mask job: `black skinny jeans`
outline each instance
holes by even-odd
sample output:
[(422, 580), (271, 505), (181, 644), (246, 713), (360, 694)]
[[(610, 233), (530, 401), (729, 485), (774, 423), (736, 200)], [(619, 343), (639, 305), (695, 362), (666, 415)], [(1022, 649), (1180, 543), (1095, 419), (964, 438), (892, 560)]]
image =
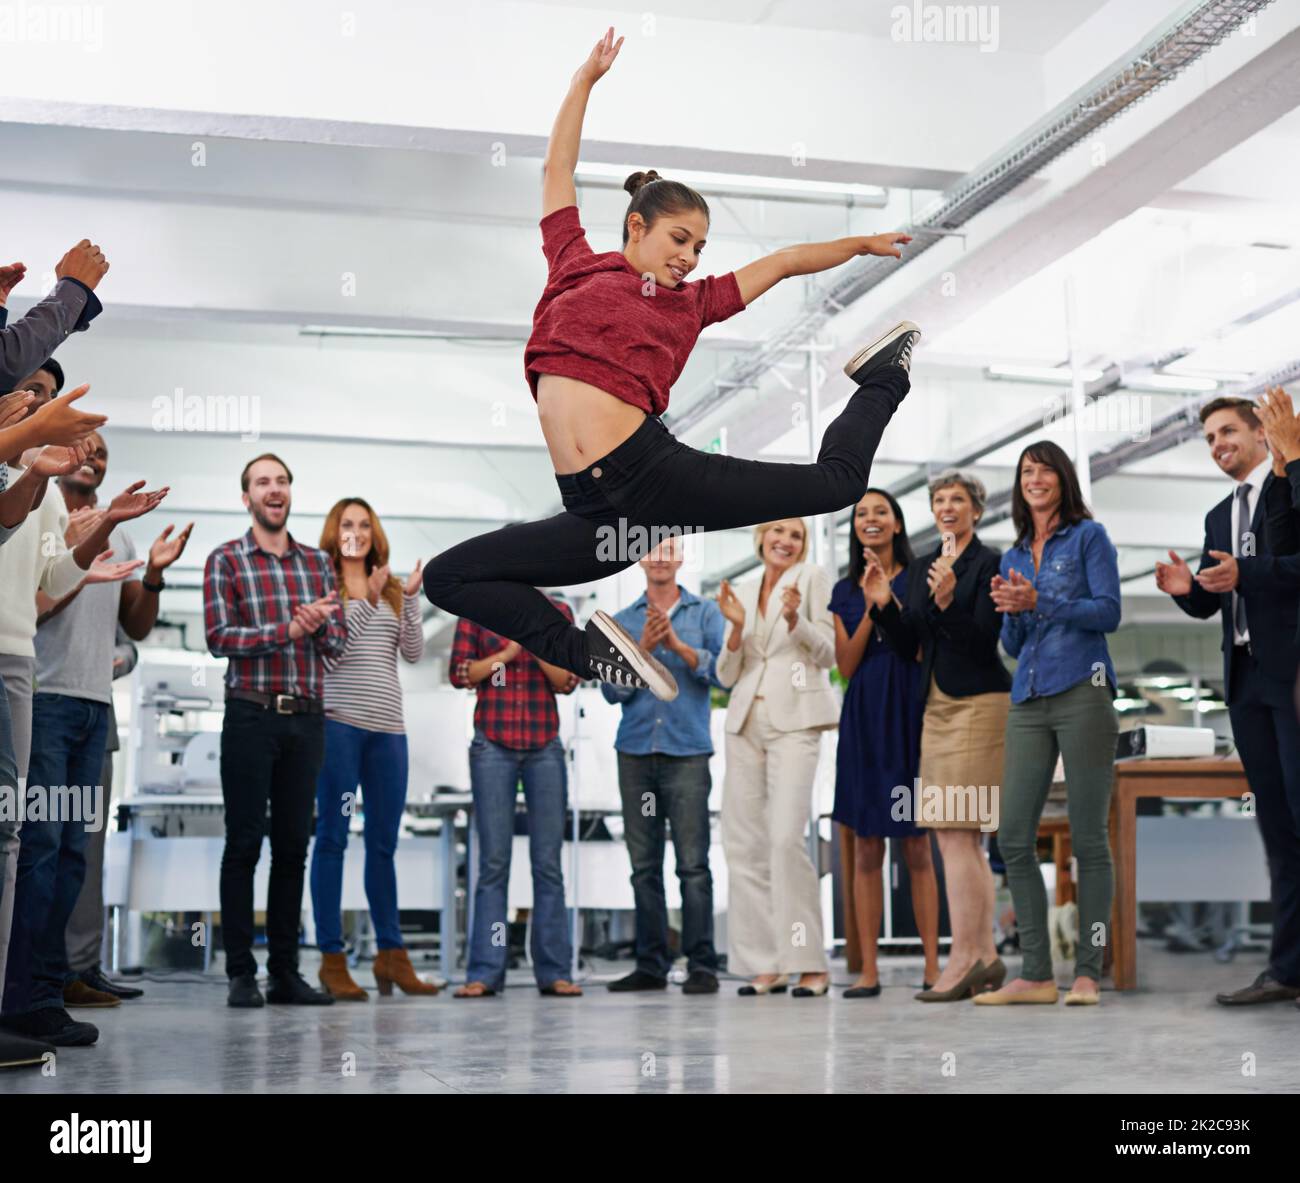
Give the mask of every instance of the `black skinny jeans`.
[(266, 916), (269, 973), (274, 976), (296, 972), (306, 854), (310, 839), (318, 776), (324, 754), (324, 716), (309, 714), (282, 715), (246, 700), (227, 698), (221, 740), (221, 774), (226, 834), (220, 870), (221, 920), (228, 977), (257, 973), (254, 951), (254, 876), (266, 832), (269, 802), (271, 859)]
[(590, 676), (585, 631), (571, 624), (537, 588), (597, 581), (635, 563), (647, 552), (637, 531), (672, 530), (689, 533), (745, 527), (766, 521), (834, 512), (856, 503), (869, 485), (870, 465), (885, 428), (909, 388), (908, 374), (897, 366), (886, 366), (853, 394), (841, 414), (826, 427), (816, 463), (805, 464), (763, 462), (697, 451), (678, 441), (657, 417), (648, 417), (618, 448), (580, 472), (556, 475), (565, 511), (542, 521), (507, 526), (453, 546), (427, 563), (423, 578), (426, 595), (437, 606), (518, 643), (535, 656), (585, 677)]

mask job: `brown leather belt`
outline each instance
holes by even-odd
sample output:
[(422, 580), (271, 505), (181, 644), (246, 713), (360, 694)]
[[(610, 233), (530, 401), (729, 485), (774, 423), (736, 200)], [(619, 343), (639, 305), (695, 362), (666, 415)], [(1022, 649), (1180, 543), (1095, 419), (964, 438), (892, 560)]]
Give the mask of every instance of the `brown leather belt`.
[(226, 697), (252, 702), (266, 709), (272, 709), (278, 714), (323, 714), (323, 705), (319, 700), (283, 694), (273, 694), (249, 690), (226, 690)]

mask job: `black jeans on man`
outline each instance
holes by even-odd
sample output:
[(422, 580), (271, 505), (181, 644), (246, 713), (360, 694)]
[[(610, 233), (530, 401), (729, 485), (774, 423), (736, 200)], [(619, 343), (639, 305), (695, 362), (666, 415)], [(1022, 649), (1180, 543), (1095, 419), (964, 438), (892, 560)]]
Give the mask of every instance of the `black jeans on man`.
[(1232, 681), (1227, 697), (1233, 734), (1255, 805), (1270, 875), (1273, 916), (1273, 936), (1269, 961), (1269, 975), (1283, 984), (1300, 987), (1300, 729), (1290, 683), (1267, 676), (1244, 646), (1233, 654)]
[(227, 697), (221, 738), (221, 772), (226, 834), (220, 873), (223, 942), (228, 977), (255, 974), (258, 968), (253, 954), (254, 875), (266, 829), (269, 803), (271, 860), (266, 921), (270, 976), (296, 972), (306, 854), (309, 842), (318, 777), (324, 753), (324, 716), (319, 714), (281, 714), (248, 701)]
[(632, 865), (631, 883), (634, 891), (637, 970), (666, 981), (672, 963), (667, 940), (667, 906), (664, 887), (665, 825), (670, 826), (682, 899), (682, 950), (688, 959), (688, 970), (717, 973), (718, 961), (714, 943), (713, 887), (709, 865), (710, 823), (708, 802), (711, 786), (709, 755), (675, 756), (658, 753), (639, 755), (617, 752), (625, 840)]
[(556, 475), (565, 511), (542, 521), (512, 525), (465, 541), (442, 552), (425, 566), (424, 587), (429, 600), (454, 616), (462, 616), (515, 641), (537, 657), (585, 677), (590, 674), (584, 630), (573, 625), (538, 588), (595, 582), (637, 562), (649, 548), (637, 552), (635, 530), (671, 529), (686, 533), (737, 528), (771, 520), (834, 512), (856, 503), (868, 487), (872, 460), (887, 425), (910, 386), (906, 370), (886, 365), (855, 391), (839, 416), (826, 427), (816, 463), (806, 464), (764, 462), (697, 451), (675, 439), (658, 417), (649, 417), (616, 449), (579, 473)]

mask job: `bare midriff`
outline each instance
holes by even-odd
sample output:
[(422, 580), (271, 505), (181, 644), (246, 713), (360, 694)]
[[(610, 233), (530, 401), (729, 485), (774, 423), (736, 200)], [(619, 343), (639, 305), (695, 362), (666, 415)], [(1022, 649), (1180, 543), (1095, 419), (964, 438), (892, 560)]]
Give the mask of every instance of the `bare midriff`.
[(567, 474), (581, 471), (612, 451), (632, 435), (647, 417), (643, 410), (593, 385), (561, 375), (542, 374), (538, 376), (537, 404), (540, 422), (556, 474)]

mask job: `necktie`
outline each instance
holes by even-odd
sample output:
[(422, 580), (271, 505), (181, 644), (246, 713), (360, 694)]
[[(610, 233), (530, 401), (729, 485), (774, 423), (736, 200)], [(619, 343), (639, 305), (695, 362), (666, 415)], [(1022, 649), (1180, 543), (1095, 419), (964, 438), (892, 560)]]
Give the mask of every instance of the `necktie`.
[[(1233, 541), (1233, 553), (1236, 558), (1242, 556), (1244, 538), (1250, 529), (1249, 503), (1248, 498), (1251, 486), (1247, 481), (1237, 486), (1235, 508), (1235, 525)], [(1233, 596), (1234, 626), (1238, 635), (1243, 637), (1247, 632), (1246, 608), (1243, 597), (1234, 589)]]

